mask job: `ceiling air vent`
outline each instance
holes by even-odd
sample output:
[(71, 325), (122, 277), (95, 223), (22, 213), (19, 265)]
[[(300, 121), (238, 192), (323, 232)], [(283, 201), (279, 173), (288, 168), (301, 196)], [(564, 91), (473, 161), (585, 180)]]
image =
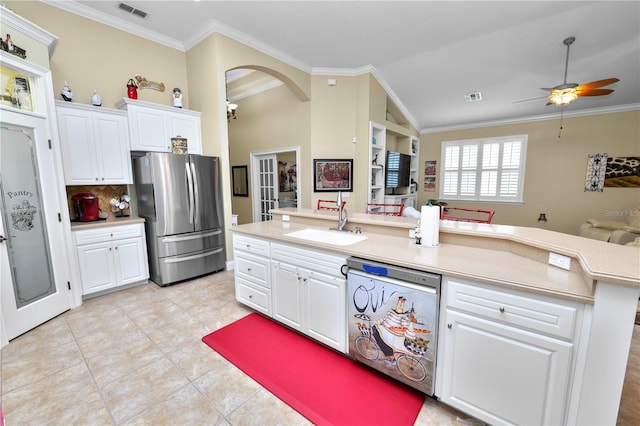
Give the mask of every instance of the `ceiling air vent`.
[(118, 7), (120, 9), (137, 16), (144, 18), (147, 16), (147, 13), (141, 10), (135, 8), (131, 6), (124, 3), (119, 3)]
[(482, 98), (481, 92), (474, 92), (476, 93), (471, 93), (464, 95), (465, 100), (469, 102), (480, 101)]

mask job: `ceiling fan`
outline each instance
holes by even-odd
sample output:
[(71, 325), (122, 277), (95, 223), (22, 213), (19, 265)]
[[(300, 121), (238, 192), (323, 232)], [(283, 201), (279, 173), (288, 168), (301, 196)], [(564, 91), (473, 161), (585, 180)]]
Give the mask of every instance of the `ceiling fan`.
[(567, 83), (567, 75), (570, 45), (575, 41), (575, 37), (568, 37), (563, 42), (567, 47), (566, 61), (565, 65), (564, 80), (563, 84), (550, 88), (541, 88), (541, 90), (549, 91), (550, 95), (543, 97), (549, 99), (547, 105), (552, 105), (563, 106), (567, 105), (581, 96), (600, 96), (607, 95), (613, 92), (613, 89), (607, 89), (601, 88), (619, 81), (619, 78), (609, 78), (590, 82), (585, 84)]

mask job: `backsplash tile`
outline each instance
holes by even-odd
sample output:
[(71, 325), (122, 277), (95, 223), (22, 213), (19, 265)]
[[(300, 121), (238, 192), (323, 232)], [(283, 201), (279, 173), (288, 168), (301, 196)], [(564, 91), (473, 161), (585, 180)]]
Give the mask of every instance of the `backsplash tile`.
[(69, 213), (72, 220), (75, 218), (75, 213), (71, 199), (73, 195), (84, 193), (91, 193), (97, 196), (99, 200), (99, 209), (106, 213), (111, 212), (111, 208), (109, 201), (112, 197), (117, 196), (119, 199), (121, 195), (128, 194), (128, 185), (107, 185), (105, 186), (67, 186), (66, 188)]

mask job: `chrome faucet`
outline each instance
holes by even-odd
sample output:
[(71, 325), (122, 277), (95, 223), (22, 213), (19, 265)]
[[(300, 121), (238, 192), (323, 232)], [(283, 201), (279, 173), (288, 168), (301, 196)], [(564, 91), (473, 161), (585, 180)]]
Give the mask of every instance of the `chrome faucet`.
[(345, 230), (343, 229), (347, 222), (347, 210), (343, 207), (342, 196), (342, 192), (340, 191), (339, 190), (336, 202), (338, 209), (338, 228), (336, 228), (340, 231), (341, 231)]

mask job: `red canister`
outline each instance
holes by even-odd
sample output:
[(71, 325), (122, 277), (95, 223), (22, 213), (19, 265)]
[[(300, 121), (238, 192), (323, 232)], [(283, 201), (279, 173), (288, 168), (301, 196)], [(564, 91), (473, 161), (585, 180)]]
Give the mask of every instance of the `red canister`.
[(133, 79), (129, 79), (128, 83), (127, 84), (127, 94), (128, 98), (133, 99), (138, 99), (137, 89), (137, 85)]

